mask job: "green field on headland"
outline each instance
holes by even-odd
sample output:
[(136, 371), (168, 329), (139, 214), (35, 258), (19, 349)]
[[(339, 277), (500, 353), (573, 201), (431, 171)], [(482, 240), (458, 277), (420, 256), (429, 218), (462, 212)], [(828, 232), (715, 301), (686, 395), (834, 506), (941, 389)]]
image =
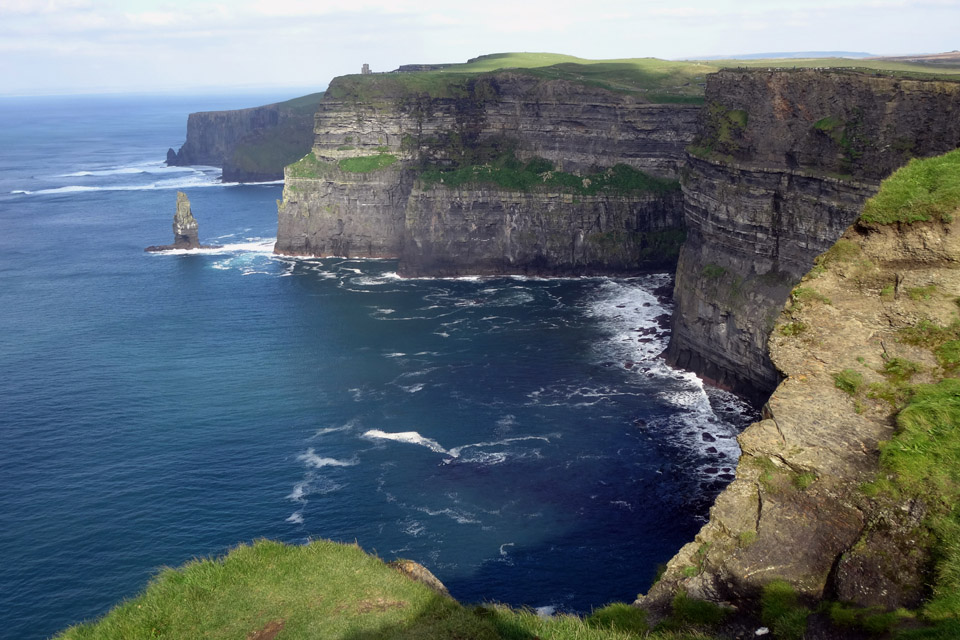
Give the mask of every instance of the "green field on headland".
[(960, 67), (933, 66), (893, 60), (832, 58), (684, 61), (673, 61), (651, 58), (592, 60), (551, 53), (499, 53), (481, 56), (465, 63), (432, 65), (430, 70), (341, 76), (329, 87), (330, 96), (337, 99), (372, 100), (409, 93), (424, 94), (439, 98), (466, 97), (468, 82), (479, 75), (499, 71), (511, 71), (546, 79), (564, 80), (624, 93), (636, 94), (651, 102), (695, 102), (702, 101), (706, 74), (725, 68), (838, 68), (908, 77), (960, 79)]

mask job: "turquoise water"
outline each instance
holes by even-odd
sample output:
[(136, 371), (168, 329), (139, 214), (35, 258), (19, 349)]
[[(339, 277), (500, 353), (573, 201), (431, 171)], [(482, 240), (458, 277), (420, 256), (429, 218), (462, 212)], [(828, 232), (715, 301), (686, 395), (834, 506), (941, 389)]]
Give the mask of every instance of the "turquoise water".
[[(657, 568), (696, 533), (716, 492), (728, 481), (738, 453), (734, 437), (750, 414), (741, 402), (655, 360), (667, 338), (661, 317), (670, 307), (653, 292), (670, 281), (666, 274), (633, 279), (400, 279), (392, 261), (290, 259), (271, 255), (281, 185), (223, 185), (214, 168), (167, 168), (159, 161), (182, 141), (188, 111), (242, 107), (292, 96), (129, 97), (0, 99), (0, 367), (0, 626), (6, 638), (44, 638), (70, 624), (102, 614), (118, 601), (136, 594), (159, 567), (224, 552), (237, 543), (265, 536), (295, 543), (318, 537), (354, 542), (386, 559), (403, 556), (424, 563), (463, 601), (491, 600), (578, 612), (646, 590)], [(142, 247), (169, 242), (177, 188), (188, 192), (204, 243), (221, 244), (223, 249), (147, 255)]]

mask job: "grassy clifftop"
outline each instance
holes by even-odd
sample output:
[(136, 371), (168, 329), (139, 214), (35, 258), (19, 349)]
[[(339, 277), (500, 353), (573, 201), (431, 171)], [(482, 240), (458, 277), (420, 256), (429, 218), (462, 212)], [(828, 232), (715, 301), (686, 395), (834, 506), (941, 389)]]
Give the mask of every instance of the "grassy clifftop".
[(653, 58), (593, 60), (553, 53), (497, 53), (478, 57), (465, 63), (430, 65), (430, 70), (393, 73), (338, 76), (327, 91), (332, 98), (362, 101), (389, 98), (405, 94), (424, 94), (437, 98), (459, 98), (469, 96), (469, 81), (483, 74), (507, 70), (545, 79), (558, 79), (625, 93), (635, 94), (652, 102), (697, 102), (702, 100), (706, 74), (730, 67), (767, 68), (839, 68), (903, 76), (960, 78), (960, 67), (933, 67), (919, 63), (895, 60), (834, 58), (684, 61), (671, 61)]
[[(179, 569), (164, 569), (141, 595), (118, 606), (97, 622), (73, 626), (57, 637), (63, 640), (99, 639), (186, 638), (267, 640), (324, 639), (359, 640), (387, 639), (530, 640), (626, 640), (647, 632), (643, 612), (626, 605), (616, 605), (603, 609), (586, 620), (568, 615), (545, 619), (532, 612), (491, 605), (469, 608), (411, 579), (355, 546), (318, 540), (302, 546), (290, 546), (275, 542), (259, 541), (250, 546), (239, 546), (222, 558), (194, 561)], [(706, 638), (697, 632), (665, 630), (646, 637), (652, 640), (677, 640)]]

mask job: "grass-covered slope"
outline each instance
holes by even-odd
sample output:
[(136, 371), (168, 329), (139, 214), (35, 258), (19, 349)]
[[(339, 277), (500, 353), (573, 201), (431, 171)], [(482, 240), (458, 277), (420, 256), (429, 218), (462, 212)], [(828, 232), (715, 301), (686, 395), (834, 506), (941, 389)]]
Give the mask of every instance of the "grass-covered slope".
[[(490, 605), (469, 608), (411, 579), (355, 546), (317, 540), (302, 546), (290, 546), (275, 542), (259, 541), (250, 546), (239, 546), (221, 559), (194, 561), (179, 569), (164, 569), (141, 595), (117, 606), (99, 621), (70, 627), (58, 639), (136, 640), (141, 638), (283, 640), (331, 639), (350, 640), (403, 639), (512, 640), (626, 640), (647, 632), (643, 612), (626, 605), (610, 606), (586, 620), (568, 615), (545, 619), (531, 612)], [(706, 636), (692, 631), (665, 631), (648, 636), (652, 640), (695, 640)]]

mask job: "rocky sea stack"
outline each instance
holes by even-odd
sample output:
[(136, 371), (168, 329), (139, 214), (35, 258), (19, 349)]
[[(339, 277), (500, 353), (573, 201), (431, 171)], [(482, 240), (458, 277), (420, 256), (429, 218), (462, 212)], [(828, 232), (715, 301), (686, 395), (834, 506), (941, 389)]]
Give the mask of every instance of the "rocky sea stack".
[(177, 191), (177, 207), (173, 222), (174, 242), (169, 245), (156, 245), (148, 247), (144, 251), (153, 252), (177, 249), (202, 249), (217, 248), (216, 246), (206, 245), (200, 245), (198, 237), (198, 223), (192, 213), (189, 199), (183, 191)]

